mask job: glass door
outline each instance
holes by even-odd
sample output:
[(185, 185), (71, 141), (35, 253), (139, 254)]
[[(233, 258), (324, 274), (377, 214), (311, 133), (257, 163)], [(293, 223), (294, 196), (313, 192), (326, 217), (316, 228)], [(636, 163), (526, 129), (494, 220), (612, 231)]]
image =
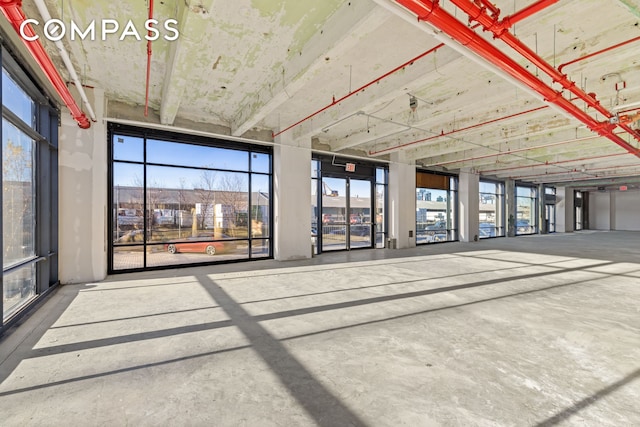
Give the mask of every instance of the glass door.
[(322, 177), (322, 211), (320, 228), (319, 232), (322, 237), (322, 251), (343, 250), (349, 250), (353, 248), (372, 248), (372, 186), (371, 181), (365, 180), (337, 177), (326, 177)]
[(371, 216), (372, 208), (372, 198), (371, 200), (372, 185), (369, 180), (348, 179), (349, 201), (349, 234), (348, 245), (349, 249), (353, 248), (372, 247), (372, 220)]

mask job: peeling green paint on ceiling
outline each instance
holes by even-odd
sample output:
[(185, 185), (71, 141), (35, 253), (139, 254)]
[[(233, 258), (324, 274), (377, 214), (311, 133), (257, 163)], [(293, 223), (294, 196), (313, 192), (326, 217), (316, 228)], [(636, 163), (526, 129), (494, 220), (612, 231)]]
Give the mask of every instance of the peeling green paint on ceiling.
[(311, 8), (306, 4), (297, 0), (286, 0), (282, 1), (268, 0), (251, 0), (252, 5), (263, 17), (280, 17), (279, 23), (281, 26), (296, 27), (292, 43), (289, 47), (289, 57), (300, 53), (301, 50), (326, 21), (346, 0), (324, 0), (315, 2)]

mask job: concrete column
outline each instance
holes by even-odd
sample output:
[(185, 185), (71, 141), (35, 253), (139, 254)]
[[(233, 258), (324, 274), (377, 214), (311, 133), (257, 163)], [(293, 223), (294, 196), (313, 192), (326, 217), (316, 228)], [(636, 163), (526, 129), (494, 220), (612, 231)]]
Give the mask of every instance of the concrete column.
[(548, 234), (547, 224), (545, 218), (545, 185), (541, 184), (537, 188), (538, 196), (538, 222), (539, 226), (538, 229), (538, 233), (543, 234)]
[(556, 232), (574, 232), (574, 193), (572, 188), (568, 187), (556, 187), (556, 194), (557, 199), (556, 208)]
[(275, 259), (283, 261), (288, 260), (311, 258), (311, 141), (294, 141), (290, 133), (285, 133), (277, 138), (274, 150), (274, 190), (273, 194), (274, 212), (274, 236), (275, 240), (274, 253)]
[(459, 177), (459, 188), (458, 192), (459, 202), (459, 240), (462, 242), (468, 242), (477, 241), (479, 237), (479, 174), (461, 169)]
[(617, 230), (616, 217), (616, 196), (617, 192), (613, 191), (609, 192), (610, 198), (610, 208), (609, 212), (610, 218), (610, 230)]
[(103, 121), (105, 106), (104, 91), (97, 89), (86, 91), (97, 116), (97, 122), (91, 124), (91, 129), (81, 130), (66, 110), (62, 110), (59, 143), (59, 276), (61, 283), (82, 283), (105, 279), (107, 272), (107, 180), (107, 136), (106, 127)]
[(505, 181), (505, 194), (506, 232), (506, 237), (514, 237), (516, 232), (517, 202), (515, 191), (515, 181), (510, 179)]
[(414, 161), (407, 160), (403, 153), (392, 153), (389, 168), (389, 182), (388, 189), (389, 193), (388, 197), (389, 205), (389, 237), (396, 240), (397, 249), (416, 247), (415, 231), (416, 217), (416, 171)]

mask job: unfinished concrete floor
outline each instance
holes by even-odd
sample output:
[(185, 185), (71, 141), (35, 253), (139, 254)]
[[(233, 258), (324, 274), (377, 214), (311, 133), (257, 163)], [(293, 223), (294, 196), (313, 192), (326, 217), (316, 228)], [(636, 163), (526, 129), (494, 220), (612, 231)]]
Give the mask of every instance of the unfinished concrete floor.
[(47, 425), (82, 426), (182, 426), (533, 426), (537, 425), (640, 426), (640, 233), (584, 232), (573, 234), (496, 239), (469, 244), (451, 243), (406, 250), (372, 250), (326, 254), (307, 261), (281, 263), (273, 261), (114, 276), (103, 282), (62, 287), (41, 308), (0, 343), (0, 410), (2, 426)]

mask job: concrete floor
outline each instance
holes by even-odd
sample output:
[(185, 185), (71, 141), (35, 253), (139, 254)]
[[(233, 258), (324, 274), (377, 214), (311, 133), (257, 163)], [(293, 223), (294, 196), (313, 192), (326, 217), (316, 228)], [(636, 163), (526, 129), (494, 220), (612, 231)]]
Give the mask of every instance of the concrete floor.
[(114, 276), (103, 282), (61, 287), (39, 310), (0, 342), (0, 412), (3, 426), (47, 425), (170, 426), (529, 426), (639, 426), (640, 418), (640, 233), (583, 232), (574, 234), (495, 239), (468, 244), (448, 243), (407, 250), (369, 250), (326, 254), (306, 261), (280, 263), (272, 261)]

